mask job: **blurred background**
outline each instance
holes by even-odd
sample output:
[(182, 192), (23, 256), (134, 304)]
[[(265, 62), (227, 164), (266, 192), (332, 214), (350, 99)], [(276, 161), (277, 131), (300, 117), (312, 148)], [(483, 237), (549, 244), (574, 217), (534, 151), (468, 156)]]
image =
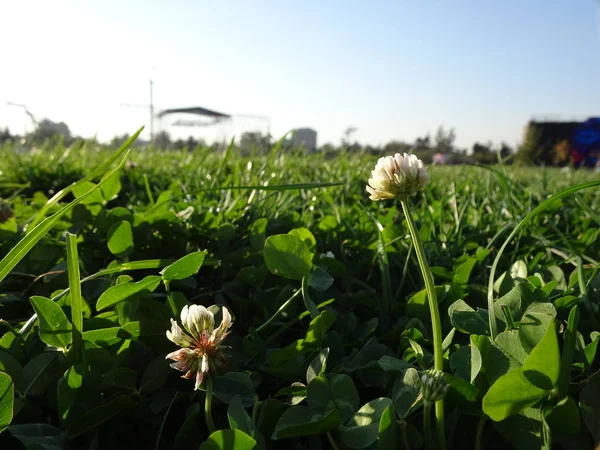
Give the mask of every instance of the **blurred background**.
[(600, 91), (597, 84), (600, 71), (600, 3), (596, 0), (418, 1), (326, 2), (316, 1), (277, 1), (174, 1), (167, 3), (156, 1), (25, 1), (0, 3), (0, 34), (2, 66), (0, 73), (0, 139), (42, 140), (59, 134), (68, 140), (80, 137), (114, 145), (145, 124), (142, 140), (168, 149), (225, 143), (235, 136), (238, 143), (248, 146), (266, 146), (291, 131), (288, 141), (311, 150), (333, 151), (340, 147), (378, 152), (421, 150), (426, 160), (440, 162), (497, 162), (497, 153), (506, 158), (521, 152), (522, 160), (539, 164), (596, 164), (600, 140)]

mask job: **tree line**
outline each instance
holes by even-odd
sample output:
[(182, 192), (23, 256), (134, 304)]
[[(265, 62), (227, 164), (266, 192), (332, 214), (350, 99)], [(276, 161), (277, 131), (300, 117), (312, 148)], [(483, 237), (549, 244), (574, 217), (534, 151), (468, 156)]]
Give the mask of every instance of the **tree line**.
[[(350, 134), (346, 134), (339, 144), (325, 143), (315, 150), (333, 156), (341, 152), (380, 155), (400, 153), (417, 153), (422, 160), (427, 163), (450, 164), (494, 164), (501, 160), (511, 164), (519, 152), (504, 142), (495, 144), (490, 141), (484, 143), (475, 142), (470, 149), (460, 148), (456, 145), (456, 134), (454, 129), (440, 126), (433, 135), (429, 134), (419, 136), (412, 142), (393, 140), (381, 146), (363, 145), (348, 138)], [(40, 127), (24, 136), (11, 134), (8, 129), (0, 130), (0, 144), (8, 142), (19, 143), (24, 146), (41, 146), (59, 142), (67, 146), (80, 139), (73, 135), (65, 124), (65, 130)], [(209, 147), (216, 151), (227, 146), (229, 142), (217, 142), (210, 144), (203, 139), (190, 136), (186, 139), (172, 139), (168, 132), (161, 131), (156, 134), (151, 142), (137, 141), (139, 146), (149, 145), (155, 148), (165, 150), (190, 150)], [(270, 135), (257, 132), (244, 132), (235, 140), (235, 149), (242, 154), (254, 154), (268, 152), (277, 141)], [(129, 138), (129, 134), (117, 135), (104, 145), (111, 147), (117, 147)], [(281, 151), (290, 151), (299, 150), (293, 148), (289, 140), (284, 140), (281, 145)]]

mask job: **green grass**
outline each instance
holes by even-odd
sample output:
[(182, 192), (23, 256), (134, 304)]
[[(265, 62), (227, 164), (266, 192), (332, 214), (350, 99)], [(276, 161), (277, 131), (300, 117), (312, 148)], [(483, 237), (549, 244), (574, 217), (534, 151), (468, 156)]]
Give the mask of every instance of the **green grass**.
[[(134, 149), (117, 178), (105, 179), (101, 187), (81, 199), (124, 154), (107, 166), (111, 151), (89, 143), (68, 149), (56, 147), (21, 153), (7, 145), (0, 149), (0, 196), (11, 204), (15, 216), (0, 225), (0, 266), (6, 268), (0, 289), (0, 369), (13, 377), (16, 401), (12, 423), (0, 436), (1, 448), (19, 448), (22, 434), (49, 446), (55, 440), (72, 448), (196, 448), (209, 437), (204, 418), (204, 394), (166, 365), (163, 357), (176, 348), (164, 337), (172, 315), (186, 304), (226, 305), (236, 319), (225, 344), (230, 346), (228, 364), (213, 381), (212, 415), (217, 430), (236, 429), (253, 437), (259, 448), (329, 448), (332, 441), (340, 448), (400, 448), (402, 441), (417, 449), (422, 443), (422, 405), (418, 401), (418, 373), (432, 366), (431, 332), (423, 281), (399, 202), (371, 202), (364, 188), (377, 159), (367, 155), (341, 153), (335, 157), (274, 150), (267, 155), (239, 156), (234, 146), (222, 154), (206, 148), (165, 153), (149, 148)], [(409, 200), (438, 291), (445, 349), (444, 368), (452, 387), (446, 398), (446, 433), (449, 449), (474, 448), (476, 428), (480, 449), (543, 448), (548, 429), (558, 449), (577, 425), (579, 449), (599, 438), (587, 424), (600, 420), (594, 393), (599, 386), (598, 330), (600, 236), (600, 189), (593, 187), (567, 195), (530, 216), (543, 201), (569, 187), (600, 180), (598, 172), (535, 168), (458, 166), (429, 168), (431, 184)], [(548, 326), (563, 330), (576, 304), (582, 316), (569, 326), (568, 367), (561, 370), (561, 387), (520, 408), (518, 399), (500, 397), (492, 387), (512, 382), (529, 353), (539, 368), (539, 352), (560, 361), (555, 349), (541, 349)], [(49, 352), (29, 299), (34, 295), (52, 299), (76, 325), (73, 353)], [(196, 275), (169, 283), (169, 293), (154, 280), (162, 268), (190, 253), (205, 250), (209, 252)], [(96, 310), (97, 298), (116, 284), (143, 281), (152, 286), (107, 309)], [(265, 264), (266, 238), (291, 232), (300, 240), (285, 238), (276, 258)], [(273, 273), (282, 260), (292, 261), (288, 279)], [(511, 237), (492, 272), (492, 265), (506, 239), (524, 218), (524, 226)], [(66, 289), (81, 284), (73, 312)], [(358, 429), (350, 427), (354, 413), (369, 415)], [(493, 422), (507, 408), (513, 413), (505, 422)], [(491, 281), (493, 315), (488, 314), (488, 285)], [(489, 316), (500, 335), (490, 340)], [(308, 276), (299, 267), (319, 266)], [(387, 403), (389, 397), (395, 408), (384, 414)], [(306, 376), (308, 366), (312, 371), (308, 391)], [(568, 423), (561, 414), (579, 419)], [(300, 407), (311, 408), (310, 419)], [(492, 417), (482, 424), (483, 412)], [(475, 369), (478, 354), (482, 370)]]

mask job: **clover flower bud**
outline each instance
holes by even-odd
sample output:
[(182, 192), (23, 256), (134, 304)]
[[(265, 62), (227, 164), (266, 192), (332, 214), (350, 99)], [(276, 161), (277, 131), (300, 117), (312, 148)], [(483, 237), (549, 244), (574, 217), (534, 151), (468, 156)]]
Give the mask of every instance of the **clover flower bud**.
[(370, 199), (375, 201), (387, 199), (393, 199), (399, 196), (404, 196), (412, 194), (423, 188), (429, 181), (429, 176), (422, 161), (418, 157), (404, 153), (404, 156), (398, 153), (393, 156), (388, 156), (380, 158), (371, 174), (366, 189), (370, 195)]
[(446, 394), (450, 386), (444, 376), (443, 372), (433, 369), (431, 370), (424, 371), (421, 377), (421, 391), (424, 402), (434, 403), (442, 399)]

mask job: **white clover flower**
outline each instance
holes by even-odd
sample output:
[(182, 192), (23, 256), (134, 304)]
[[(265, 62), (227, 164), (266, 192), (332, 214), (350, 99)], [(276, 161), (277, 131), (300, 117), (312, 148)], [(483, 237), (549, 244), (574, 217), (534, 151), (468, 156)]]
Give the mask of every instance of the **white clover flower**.
[(181, 218), (182, 219), (187, 220), (191, 217), (194, 212), (194, 207), (192, 206), (188, 206), (188, 207), (177, 213), (176, 212), (177, 217)]
[(171, 367), (185, 373), (182, 378), (191, 379), (195, 376), (195, 390), (199, 389), (207, 372), (214, 371), (225, 362), (226, 356), (221, 345), (222, 341), (227, 337), (229, 329), (232, 325), (231, 315), (226, 307), (222, 306), (222, 321), (218, 328), (214, 328), (214, 314), (202, 305), (186, 305), (181, 312), (181, 320), (184, 330), (179, 326), (177, 322), (171, 319), (171, 330), (166, 332), (166, 337), (181, 348), (167, 355), (166, 358), (177, 362), (172, 363)]
[(429, 181), (429, 176), (422, 162), (417, 156), (404, 153), (404, 156), (398, 153), (393, 156), (388, 156), (380, 158), (371, 174), (366, 189), (370, 195), (370, 199), (375, 201), (387, 199), (393, 199), (399, 196), (405, 196), (416, 192), (424, 187)]

